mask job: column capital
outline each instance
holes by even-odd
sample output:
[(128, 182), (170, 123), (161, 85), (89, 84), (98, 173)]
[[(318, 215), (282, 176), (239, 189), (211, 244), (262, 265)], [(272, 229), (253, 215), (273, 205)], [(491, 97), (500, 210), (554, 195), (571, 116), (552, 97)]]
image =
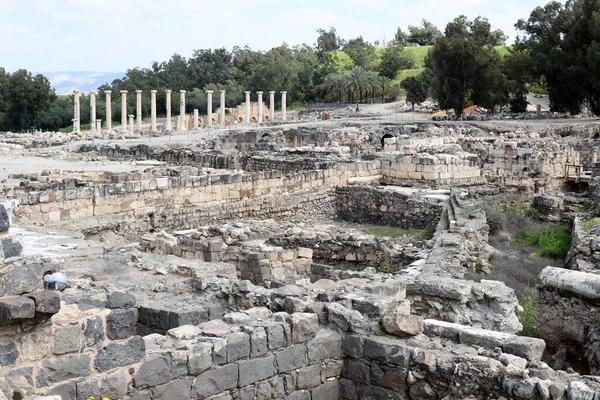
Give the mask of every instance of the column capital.
[(150, 92), (154, 94), (158, 93), (157, 92), (157, 90), (151, 90)]
[(282, 91), (279, 93), (283, 94), (287, 94), (287, 91)]
[(92, 90), (88, 93), (91, 95), (95, 95), (98, 93), (94, 90)]
[(207, 90), (206, 94), (207, 93), (208, 94), (212, 94), (215, 92), (212, 90)]
[(180, 93), (186, 93), (186, 90), (180, 90)]
[(126, 94), (129, 92), (126, 90), (121, 90), (120, 93), (122, 94)]
[(169, 89), (166, 89), (165, 91), (166, 93), (170, 93), (173, 91)]
[(269, 91), (269, 94), (275, 94), (275, 91)]
[(226, 93), (226, 91), (224, 90), (220, 90), (220, 93)]
[(142, 90), (137, 90), (134, 92), (138, 93), (142, 93), (144, 91)]
[(129, 118), (133, 119), (134, 117), (135, 119), (135, 115), (131, 114), (130, 113)]
[(245, 91), (245, 94), (251, 94), (251, 91)]
[(82, 92), (76, 89), (74, 89), (73, 94), (79, 94)]
[(112, 90), (105, 90), (104, 93), (108, 95), (112, 94)]
[(256, 93), (260, 95), (264, 94), (263, 93), (263, 91), (257, 91)]

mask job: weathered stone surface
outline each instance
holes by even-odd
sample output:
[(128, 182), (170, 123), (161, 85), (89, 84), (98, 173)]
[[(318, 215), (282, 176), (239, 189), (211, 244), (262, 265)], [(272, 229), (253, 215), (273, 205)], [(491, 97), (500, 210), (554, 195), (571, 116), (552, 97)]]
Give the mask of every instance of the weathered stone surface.
[(129, 374), (122, 370), (120, 371), (116, 371), (107, 375), (101, 382), (100, 387), (102, 396), (107, 397), (110, 399), (119, 399), (124, 398), (127, 394), (129, 382), (131, 378)]
[(163, 385), (158, 386), (152, 390), (152, 393), (154, 400), (188, 399), (191, 399), (192, 378), (183, 378), (174, 380)]
[(0, 342), (0, 366), (10, 366), (15, 365), (17, 360), (19, 357), (19, 353), (16, 345), (13, 341), (5, 339), (1, 339)]
[(35, 313), (52, 314), (57, 314), (60, 310), (60, 296), (56, 291), (44, 290), (36, 292), (27, 294), (26, 296), (34, 301), (35, 305)]
[(410, 386), (409, 391), (409, 395), (411, 399), (415, 400), (419, 399), (428, 400), (432, 400), (437, 398), (437, 394), (435, 392), (429, 384), (428, 382), (420, 381)]
[(144, 359), (145, 355), (145, 343), (142, 337), (138, 336), (134, 336), (124, 343), (112, 343), (99, 351), (95, 361), (95, 368), (100, 372), (104, 372), (114, 368), (125, 366), (138, 362)]
[(84, 331), (85, 339), (85, 346), (90, 347), (95, 345), (101, 342), (105, 339), (104, 326), (104, 322), (101, 317), (96, 315), (88, 318), (86, 323), (86, 327)]
[(180, 340), (187, 340), (192, 339), (201, 335), (202, 331), (199, 327), (192, 325), (184, 325), (167, 331), (167, 335), (168, 335)]
[(89, 396), (96, 398), (102, 398), (102, 393), (100, 387), (100, 381), (94, 378), (90, 378), (76, 383), (77, 395), (77, 400), (87, 400)]
[(132, 294), (124, 292), (116, 291), (108, 294), (107, 297), (107, 307), (111, 309), (126, 308), (130, 308), (135, 307), (136, 303), (136, 298)]
[(365, 357), (377, 361), (395, 364), (405, 368), (408, 366), (412, 352), (411, 348), (400, 342), (392, 338), (380, 337), (370, 337), (365, 339), (363, 353)]
[(267, 335), (269, 349), (272, 350), (278, 349), (285, 346), (286, 342), (284, 329), (282, 325), (278, 323), (271, 323), (265, 328)]
[(419, 334), (423, 331), (423, 319), (421, 316), (397, 314), (397, 313), (383, 315), (382, 322), (383, 327), (387, 333), (398, 336), (413, 336)]
[(188, 363), (189, 374), (195, 376), (196, 376), (209, 369), (210, 369), (213, 363), (212, 352), (212, 347), (210, 343), (198, 343), (191, 346), (189, 350)]
[(539, 281), (546, 287), (552, 287), (559, 290), (581, 296), (592, 301), (600, 301), (600, 276), (593, 274), (570, 270), (562, 268), (551, 267), (547, 267), (542, 270), (538, 277)]
[(354, 358), (358, 359), (363, 357), (364, 337), (358, 335), (346, 334), (346, 335), (343, 341), (343, 351), (344, 355)]
[(227, 362), (234, 362), (240, 359), (249, 357), (250, 353), (250, 337), (246, 333), (240, 332), (228, 334), (226, 338), (227, 344)]
[(37, 379), (38, 383), (38, 386), (43, 387), (71, 379), (89, 376), (91, 361), (90, 355), (86, 354), (77, 354), (43, 361), (40, 367)]
[(79, 325), (71, 325), (67, 326), (57, 327), (54, 334), (54, 338), (53, 353), (59, 355), (69, 353), (79, 352), (81, 348), (82, 336), (82, 331)]
[(311, 362), (314, 362), (320, 360), (334, 358), (340, 358), (342, 353), (342, 338), (337, 332), (321, 329), (314, 338), (307, 343), (308, 353), (308, 357)]
[(171, 368), (171, 361), (169, 357), (158, 355), (154, 355), (146, 358), (133, 379), (135, 387), (153, 387), (164, 384), (172, 380), (173, 376)]
[(512, 339), (502, 345), (502, 351), (525, 358), (530, 361), (540, 361), (546, 346), (545, 342), (541, 339), (518, 336), (514, 336)]
[(299, 391), (295, 391), (289, 394), (289, 395), (286, 400), (311, 400), (311, 395), (310, 391), (306, 390), (301, 390)]
[(35, 317), (35, 304), (33, 300), (22, 296), (14, 296), (10, 297), (0, 298), (0, 326), (6, 325), (13, 322), (25, 319), (29, 319)]
[(51, 343), (47, 335), (43, 332), (32, 332), (32, 333), (25, 335), (21, 338), (22, 359), (26, 361), (35, 361), (40, 360), (46, 356), (51, 350)]
[(11, 236), (7, 236), (9, 237), (4, 237), (0, 239), (0, 258), (7, 258), (17, 257), (22, 254), (23, 247), (21, 241), (17, 237)]
[(270, 356), (239, 362), (239, 386), (245, 386), (269, 378), (274, 375), (275, 375), (276, 371), (274, 366), (275, 358), (273, 355), (268, 355)]
[(0, 233), (2, 232), (6, 232), (9, 230), (10, 224), (8, 213), (4, 205), (0, 204)]
[(237, 364), (233, 364), (205, 372), (197, 377), (194, 382), (192, 392), (192, 397), (195, 398), (203, 399), (230, 389), (237, 387), (238, 381), (238, 368)]
[(117, 309), (112, 311), (106, 318), (106, 333), (109, 338), (113, 340), (125, 339), (135, 334), (136, 332), (137, 314), (135, 309)]
[(305, 367), (299, 369), (298, 372), (297, 385), (299, 389), (311, 389), (318, 386), (322, 383), (322, 379), (321, 375), (322, 369), (320, 364), (316, 364)]
[(303, 343), (310, 339), (314, 337), (319, 327), (318, 318), (316, 314), (306, 313), (293, 313), (290, 318), (292, 331), (292, 342), (295, 344), (299, 343)]
[(312, 400), (322, 400), (339, 399), (339, 386), (337, 380), (333, 380), (325, 383), (313, 389), (312, 394)]
[(54, 387), (45, 394), (51, 398), (58, 395), (60, 400), (77, 400), (77, 390), (75, 382), (69, 382)]
[(331, 303), (327, 305), (328, 317), (329, 322), (336, 324), (340, 329), (346, 332), (359, 332), (365, 329), (368, 325), (368, 320), (358, 311), (349, 309), (338, 303)]
[(40, 261), (23, 260), (5, 267), (3, 273), (0, 274), (4, 276), (2, 286), (8, 295), (17, 295), (34, 292), (43, 289), (42, 275), (45, 271), (52, 268), (52, 266)]
[(286, 372), (302, 367), (306, 362), (306, 347), (303, 345), (294, 345), (276, 353), (275, 353), (278, 369), (280, 373)]
[[(390, 390), (370, 385), (359, 386), (358, 395), (358, 399), (365, 400), (404, 400), (405, 397)], [(415, 400), (419, 399), (419, 397), (411, 399)]]
[(370, 384), (370, 368), (369, 364), (365, 361), (354, 360), (352, 359), (348, 359), (345, 364), (344, 369), (344, 376), (352, 381), (357, 383)]

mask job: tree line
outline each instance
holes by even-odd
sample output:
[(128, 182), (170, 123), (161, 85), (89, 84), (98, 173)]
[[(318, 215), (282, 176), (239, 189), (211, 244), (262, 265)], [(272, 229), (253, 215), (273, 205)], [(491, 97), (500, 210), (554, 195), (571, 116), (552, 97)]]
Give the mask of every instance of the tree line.
[[(172, 104), (178, 105), (180, 89), (186, 90), (187, 113), (196, 108), (206, 113), (206, 90), (215, 90), (213, 109), (219, 106), (218, 90), (226, 90), (226, 107), (232, 107), (244, 102), (246, 90), (252, 91), (252, 101), (256, 100), (256, 91), (287, 91), (292, 107), (319, 101), (359, 103), (398, 98), (402, 92), (410, 103), (417, 104), (429, 97), (437, 101), (442, 109), (453, 109), (459, 115), (466, 106), (476, 104), (492, 110), (508, 105), (513, 111), (524, 111), (527, 105), (526, 94), (534, 88), (548, 93), (552, 111), (578, 113), (585, 107), (598, 114), (600, 106), (598, 69), (600, 65), (600, 0), (570, 0), (565, 4), (556, 1), (534, 9), (528, 18), (517, 21), (516, 26), (520, 33), (513, 46), (497, 48), (505, 43), (506, 37), (501, 30), (493, 30), (488, 20), (482, 17), (471, 20), (462, 15), (448, 23), (443, 32), (424, 19), (419, 26), (409, 26), (407, 33), (399, 28), (391, 41), (371, 43), (360, 37), (347, 40), (340, 37), (334, 28), (317, 30), (316, 44), (292, 46), (284, 44), (266, 51), (259, 51), (246, 47), (195, 50), (188, 59), (176, 53), (167, 61), (152, 63), (150, 67), (129, 69), (124, 77), (98, 87), (97, 117), (104, 118), (104, 90), (113, 90), (112, 114), (115, 121), (120, 121), (120, 90), (128, 90), (128, 112), (135, 110), (135, 90), (143, 90), (143, 115), (148, 117), (150, 110), (150, 90), (157, 89), (158, 112), (165, 109), (165, 89), (173, 90)], [(72, 97), (56, 96), (47, 79), (39, 75), (35, 77), (23, 69), (10, 75), (0, 68), (0, 130), (46, 129), (53, 130), (70, 125), (73, 112)], [(414, 45), (428, 50), (424, 65), (417, 65), (407, 50)], [(81, 98), (81, 124), (89, 123), (89, 100), (87, 94)], [(278, 108), (281, 97), (276, 95)]]

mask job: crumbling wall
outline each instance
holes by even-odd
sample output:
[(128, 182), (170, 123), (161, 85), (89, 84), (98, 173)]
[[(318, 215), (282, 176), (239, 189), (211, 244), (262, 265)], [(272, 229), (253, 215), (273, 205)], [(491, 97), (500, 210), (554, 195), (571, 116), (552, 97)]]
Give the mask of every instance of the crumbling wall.
[[(142, 216), (151, 213), (160, 213), (165, 209), (178, 209), (206, 204), (217, 206), (235, 203), (229, 212), (233, 215), (237, 215), (238, 211), (235, 206), (246, 204), (252, 209), (252, 204), (243, 201), (263, 196), (272, 196), (309, 190), (321, 190), (338, 185), (346, 185), (351, 178), (372, 177), (378, 170), (378, 163), (374, 162), (359, 163), (339, 165), (332, 169), (300, 172), (294, 174), (284, 175), (278, 171), (213, 175), (162, 177), (151, 179), (104, 184), (96, 184), (92, 181), (85, 180), (65, 179), (60, 182), (17, 187), (5, 190), (3, 197), (19, 199), (21, 206), (15, 213), (15, 222), (38, 221), (63, 221), (110, 214), (116, 214), (124, 216)], [(295, 205), (287, 205), (293, 209)]]
[(546, 267), (539, 275), (540, 284), (538, 288), (537, 313), (537, 325), (538, 335), (546, 341), (551, 352), (555, 357), (552, 361), (557, 368), (565, 368), (570, 366), (582, 371), (596, 375), (600, 374), (600, 337), (598, 328), (600, 319), (600, 275), (551, 267)]
[(440, 199), (414, 195), (378, 187), (356, 186), (358, 187), (336, 187), (336, 205), (337, 215), (344, 220), (358, 223), (369, 224), (385, 225), (409, 229), (425, 229), (431, 232), (435, 231), (444, 207), (444, 201)]

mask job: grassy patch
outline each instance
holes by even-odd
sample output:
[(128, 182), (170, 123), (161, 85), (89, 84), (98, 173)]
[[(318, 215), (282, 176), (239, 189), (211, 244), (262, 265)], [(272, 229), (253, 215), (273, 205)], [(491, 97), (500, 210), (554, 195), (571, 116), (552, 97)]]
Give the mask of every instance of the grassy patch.
[(600, 224), (600, 218), (590, 218), (590, 219), (582, 221), (581, 224), (582, 228), (586, 230), (589, 230)]
[(381, 236), (390, 237), (394, 238), (404, 236), (412, 236), (419, 240), (426, 240), (429, 238), (429, 234), (426, 230), (406, 229), (397, 228), (391, 227), (371, 227), (367, 228), (362, 228), (361, 231), (368, 234), (376, 236)]
[(535, 247), (538, 251), (540, 255), (557, 259), (566, 257), (567, 254), (570, 248), (571, 240), (570, 228), (561, 226), (559, 227), (544, 227), (540, 229), (525, 231), (516, 237), (517, 242), (529, 245)]
[(403, 49), (403, 54), (407, 55), (411, 59), (412, 59), (415, 65), (415, 68), (425, 68), (425, 59), (428, 53), (432, 46), (423, 46), (419, 47), (415, 46), (408, 46)]
[(537, 308), (536, 303), (531, 291), (528, 291), (520, 295), (520, 303), (524, 310), (519, 316), (520, 321), (523, 326), (523, 330), (519, 334), (523, 336), (535, 337), (537, 332)]

